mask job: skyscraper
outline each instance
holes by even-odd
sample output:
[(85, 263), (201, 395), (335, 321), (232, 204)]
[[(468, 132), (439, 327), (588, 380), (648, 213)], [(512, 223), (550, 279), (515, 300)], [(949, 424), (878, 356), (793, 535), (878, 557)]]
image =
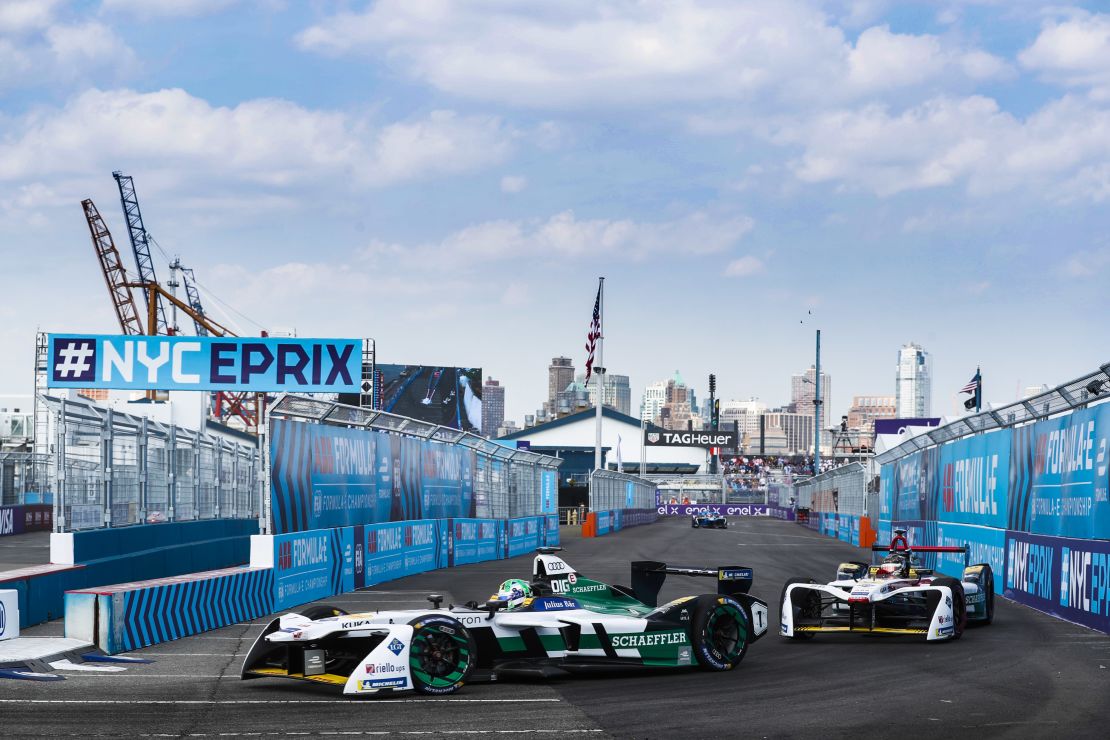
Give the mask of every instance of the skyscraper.
[(544, 407), (548, 414), (555, 415), (558, 411), (558, 404), (559, 394), (564, 392), (575, 379), (575, 370), (572, 359), (565, 357), (553, 357), (549, 369), (548, 397)]
[(920, 346), (912, 342), (900, 348), (896, 372), (896, 412), (898, 418), (916, 418), (929, 417), (931, 412), (931, 356)]
[[(631, 394), (629, 376), (607, 373), (603, 377), (604, 394), (603, 399), (604, 405), (614, 409), (626, 415), (630, 414)], [(592, 379), (587, 389), (590, 407), (596, 405), (597, 385)]]
[[(804, 373), (792, 375), (790, 408), (794, 413), (813, 416), (814, 412), (814, 403), (816, 396), (816, 367), (812, 364)], [(818, 421), (820, 429), (824, 431), (828, 428), (826, 421), (828, 417), (828, 410), (832, 396), (831, 389), (831, 376), (822, 371), (821, 376), (821, 409)]]
[(498, 428), (503, 425), (505, 408), (505, 387), (491, 377), (487, 377), (482, 390), (482, 435), (486, 437), (496, 437)]
[(641, 420), (650, 423), (658, 423), (658, 418), (661, 410), (666, 400), (667, 381), (660, 381), (648, 385), (645, 389), (641, 402), (640, 413)]

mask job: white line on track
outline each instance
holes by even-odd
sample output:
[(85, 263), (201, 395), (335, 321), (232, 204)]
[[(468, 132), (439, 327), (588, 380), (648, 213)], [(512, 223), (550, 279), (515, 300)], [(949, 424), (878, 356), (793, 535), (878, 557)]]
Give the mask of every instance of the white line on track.
[[(500, 735), (578, 735), (604, 733), (603, 729), (574, 729), (554, 730), (542, 727), (542, 729), (468, 730), (399, 730), (329, 731), (241, 732), (189, 733), (183, 737), (277, 737), (358, 736), (386, 737), (395, 736), (433, 736)], [(182, 734), (158, 733), (144, 733), (131, 736), (146, 738), (180, 738)], [(118, 737), (118, 735), (57, 734), (52, 732), (41, 737)]]
[(816, 542), (796, 543), (738, 543), (737, 547), (816, 547), (820, 546), (829, 547), (839, 547), (848, 544), (839, 541), (831, 542)]
[(136, 653), (134, 657), (230, 657), (246, 657), (247, 653), (235, 653), (231, 654), (223, 653), (188, 653), (168, 652), (164, 653), (160, 652), (144, 652)]
[(283, 700), (210, 700), (147, 699), (122, 700), (110, 699), (12, 699), (0, 698), (0, 704), (93, 705), (291, 705), (314, 704), (341, 704), (355, 706), (369, 706), (386, 703), (418, 704), (431, 703), (562, 703), (561, 699), (553, 698), (465, 699), (424, 697), (420, 698), (398, 699), (373, 698), (365, 701), (347, 699)]

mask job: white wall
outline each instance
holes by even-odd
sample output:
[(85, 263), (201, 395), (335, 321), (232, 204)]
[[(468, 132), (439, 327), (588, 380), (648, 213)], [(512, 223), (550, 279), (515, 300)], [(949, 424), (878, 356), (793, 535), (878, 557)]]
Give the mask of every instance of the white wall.
[[(527, 430), (515, 440), (528, 440), (533, 446), (570, 447), (593, 447), (596, 440), (596, 419), (592, 416), (586, 419), (548, 429)], [(602, 464), (615, 463), (617, 442), (620, 435), (621, 456), (624, 463), (639, 463), (641, 451), (641, 431), (639, 425), (604, 417), (602, 428), (602, 446), (612, 448)], [(684, 463), (705, 466), (706, 452), (704, 448), (647, 446), (647, 463)]]

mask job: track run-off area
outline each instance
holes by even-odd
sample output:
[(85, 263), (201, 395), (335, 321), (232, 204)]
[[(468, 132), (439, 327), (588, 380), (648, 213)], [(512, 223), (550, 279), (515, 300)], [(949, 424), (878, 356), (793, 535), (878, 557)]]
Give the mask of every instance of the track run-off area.
[[(345, 699), (336, 689), (287, 680), (239, 680), (242, 659), (269, 617), (129, 653), (154, 661), (114, 673), (64, 672), (67, 681), (48, 683), (8, 680), (0, 682), (0, 734), (9, 737), (123, 736), (141, 737), (482, 736), (660, 738), (683, 737), (1003, 737), (1106, 738), (1110, 732), (1110, 638), (999, 598), (994, 625), (971, 629), (957, 642), (928, 643), (916, 638), (857, 635), (821, 635), (805, 643), (778, 637), (778, 599), (784, 582), (795, 575), (830, 581), (840, 560), (869, 560), (870, 553), (787, 522), (770, 519), (734, 519), (727, 530), (693, 530), (683, 517), (594, 539), (582, 539), (564, 529), (564, 559), (587, 576), (616, 584), (629, 582), (629, 561), (644, 559), (691, 566), (746, 565), (756, 569), (752, 593), (771, 604), (771, 632), (751, 647), (741, 666), (729, 673), (707, 673), (695, 669), (550, 681), (468, 685), (450, 697), (434, 699), (406, 693), (391, 698)], [(504, 578), (530, 576), (531, 555), (427, 573), (325, 600), (348, 610), (426, 608), (428, 593), (443, 593), (451, 603), (486, 599)], [(660, 599), (716, 590), (713, 580), (670, 576)], [(60, 620), (25, 631), (26, 636), (60, 636), (64, 626)]]

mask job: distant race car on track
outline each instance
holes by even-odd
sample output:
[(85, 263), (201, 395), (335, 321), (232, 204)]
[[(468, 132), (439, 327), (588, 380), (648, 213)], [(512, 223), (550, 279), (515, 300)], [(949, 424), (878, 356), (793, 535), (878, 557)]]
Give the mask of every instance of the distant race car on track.
[[(750, 644), (767, 633), (768, 605), (747, 593), (753, 578), (751, 568), (731, 565), (708, 569), (669, 566), (657, 561), (632, 562), (631, 588), (586, 579), (554, 553), (560, 548), (541, 548), (535, 558), (531, 583), (514, 578), (502, 583), (497, 593), (486, 602), (440, 608), (441, 596), (429, 596), (433, 609), (348, 613), (322, 604), (273, 620), (257, 639), (244, 661), (241, 678), (283, 677), (334, 685), (347, 694), (373, 694), (412, 690), (427, 694), (451, 694), (468, 681), (488, 681), (514, 677), (543, 678), (615, 668), (652, 669), (694, 665), (709, 671), (727, 671), (741, 662)], [(714, 578), (718, 593), (683, 597), (659, 606), (656, 598), (668, 574)]]
[(696, 512), (691, 515), (691, 524), (692, 528), (716, 528), (725, 529), (728, 525), (727, 520), (724, 515), (708, 509), (702, 512)]
[[(881, 563), (872, 565), (856, 562), (843, 563), (838, 567), (836, 580), (823, 585), (807, 578), (792, 578), (785, 584), (780, 602), (780, 634), (791, 639), (810, 639), (817, 633), (834, 632), (923, 635), (928, 640), (958, 640), (969, 622), (991, 624), (994, 614), (994, 581), (991, 566), (987, 563), (967, 565), (967, 547), (909, 547), (904, 530), (896, 530), (889, 546), (874, 546), (872, 551), (889, 553)], [(937, 574), (916, 564), (915, 552), (952, 552), (965, 554), (965, 565), (961, 580)]]

